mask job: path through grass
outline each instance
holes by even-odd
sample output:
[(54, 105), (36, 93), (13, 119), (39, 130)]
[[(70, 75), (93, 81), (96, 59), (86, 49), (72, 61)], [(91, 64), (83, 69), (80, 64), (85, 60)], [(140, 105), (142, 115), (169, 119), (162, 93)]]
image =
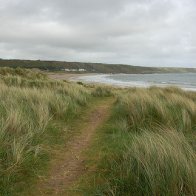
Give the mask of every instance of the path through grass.
[(143, 195), (152, 196), (162, 195), (163, 196), (183, 195), (192, 196), (196, 195), (195, 183), (196, 179), (195, 133), (196, 129), (196, 96), (195, 92), (187, 92), (173, 87), (161, 89), (161, 88), (152, 87), (148, 89), (128, 89), (119, 95), (111, 113), (111, 117), (97, 133), (95, 143), (89, 148), (87, 166), (90, 172), (82, 178), (76, 187), (80, 195), (90, 195), (141, 196)]
[(72, 122), (72, 126), (73, 132), (78, 132), (66, 145), (65, 147), (61, 147), (56, 151), (50, 166), (48, 174), (46, 176), (42, 176), (37, 184), (36, 188), (32, 188), (36, 191), (29, 190), (29, 192), (24, 194), (33, 195), (72, 195), (74, 194), (70, 188), (82, 175), (86, 173), (85, 160), (84, 152), (87, 150), (93, 138), (97, 128), (102, 125), (104, 121), (108, 119), (113, 102), (113, 98), (98, 98), (94, 103), (93, 101), (91, 105), (88, 109), (84, 111), (80, 118)]

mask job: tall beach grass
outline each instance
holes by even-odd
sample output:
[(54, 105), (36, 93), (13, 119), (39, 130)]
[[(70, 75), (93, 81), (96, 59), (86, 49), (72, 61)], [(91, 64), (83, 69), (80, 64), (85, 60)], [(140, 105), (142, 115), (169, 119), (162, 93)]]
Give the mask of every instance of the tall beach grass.
[(175, 87), (162, 88), (152, 87), (148, 89), (139, 89), (135, 88), (121, 91), (118, 95), (111, 117), (107, 124), (103, 127), (102, 131), (97, 137), (96, 144), (89, 153), (95, 159), (90, 161), (96, 173), (91, 173), (89, 180), (84, 186), (88, 194), (107, 195), (172, 195), (196, 195), (195, 185), (196, 181), (196, 157), (195, 153), (196, 125), (196, 92), (187, 92)]
[(40, 73), (34, 72), (30, 70), (4, 68), (0, 70), (0, 195), (11, 195), (16, 190), (17, 184), (23, 184), (27, 176), (34, 175), (37, 171), (37, 165), (46, 155), (44, 154), (43, 143), (44, 139), (49, 132), (53, 132), (55, 130), (49, 128), (54, 120), (65, 122), (77, 115), (81, 108), (87, 104), (90, 98), (90, 94), (89, 90), (80, 85), (50, 80)]

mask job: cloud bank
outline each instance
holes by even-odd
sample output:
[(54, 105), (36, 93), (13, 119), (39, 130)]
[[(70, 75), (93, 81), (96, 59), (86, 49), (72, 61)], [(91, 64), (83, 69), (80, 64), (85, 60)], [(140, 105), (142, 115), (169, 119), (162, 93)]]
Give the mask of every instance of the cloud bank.
[(196, 67), (196, 27), (195, 23), (196, 19), (196, 0), (103, 0), (20, 0), (0, 0), (0, 58), (40, 59), (49, 60), (81, 61), (86, 62), (121, 63), (125, 64), (149, 66), (173, 66)]

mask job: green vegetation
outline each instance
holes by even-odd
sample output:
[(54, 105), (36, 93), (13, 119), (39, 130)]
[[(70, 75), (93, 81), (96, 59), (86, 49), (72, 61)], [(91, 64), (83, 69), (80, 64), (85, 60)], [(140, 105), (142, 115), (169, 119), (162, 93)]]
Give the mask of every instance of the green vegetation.
[[(129, 74), (136, 73), (167, 73), (188, 72), (196, 72), (196, 69), (192, 68), (163, 68), (147, 67), (137, 66), (118, 64), (113, 64), (93, 63), (73, 62), (53, 61), (30, 60), (29, 60), (8, 60), (0, 59), (0, 67), (10, 67), (14, 68), (18, 67), (25, 68), (37, 68), (41, 70), (54, 71), (61, 71), (65, 72), (65, 69), (75, 70), (70, 72), (81, 73), (125, 73)], [(81, 69), (84, 71), (79, 71), (79, 69)]]
[(59, 144), (59, 142), (65, 143), (65, 140), (69, 133), (65, 128), (69, 121), (73, 119), (78, 113), (82, 107), (86, 106), (90, 98), (90, 93), (88, 89), (83, 87), (80, 85), (54, 81), (47, 79), (43, 74), (34, 72), (29, 70), (2, 68), (4, 69), (0, 69), (0, 121), (0, 195), (12, 195), (15, 191), (25, 187), (25, 183), (27, 183), (30, 178), (39, 174), (39, 168), (45, 167), (50, 155), (51, 148), (54, 148), (55, 144)]
[(53, 156), (56, 149), (63, 148), (66, 142), (75, 134), (69, 129), (70, 125), (74, 126), (75, 118), (80, 125), (82, 112), (89, 107), (96, 107), (96, 100), (112, 96), (116, 98), (110, 118), (97, 133), (94, 143), (87, 153), (87, 165), (89, 169), (78, 184), (77, 190), (87, 195), (196, 195), (195, 185), (196, 179), (196, 142), (196, 93), (184, 91), (175, 87), (165, 88), (152, 87), (148, 89), (116, 89), (106, 86), (96, 86), (79, 83), (71, 83), (67, 81), (59, 81), (48, 79), (41, 71), (18, 68), (14, 69), (8, 68), (0, 68), (0, 75), (0, 195), (12, 195), (23, 192), (27, 185), (36, 184), (37, 176), (47, 171), (49, 161)]
[(195, 195), (196, 169), (195, 143), (196, 119), (196, 93), (192, 92), (186, 92), (174, 87), (164, 89), (153, 87), (148, 89), (133, 89), (120, 91), (111, 117), (108, 122), (97, 135), (94, 146), (90, 150), (87, 155), (89, 161), (87, 165), (90, 171), (94, 171), (83, 177), (79, 187), (81, 189), (89, 195), (181, 195)]
[(99, 86), (97, 87), (91, 92), (92, 96), (97, 97), (109, 97), (113, 96), (112, 88), (105, 86)]
[(0, 74), (1, 78), (4, 77), (4, 78), (9, 76), (12, 77), (16, 77), (18, 76), (23, 78), (21, 79), (34, 79), (32, 80), (39, 79), (47, 79), (46, 75), (42, 73), (37, 71), (33, 71), (29, 69), (23, 69), (19, 67), (18, 67), (15, 69), (7, 67), (4, 67), (0, 68)]

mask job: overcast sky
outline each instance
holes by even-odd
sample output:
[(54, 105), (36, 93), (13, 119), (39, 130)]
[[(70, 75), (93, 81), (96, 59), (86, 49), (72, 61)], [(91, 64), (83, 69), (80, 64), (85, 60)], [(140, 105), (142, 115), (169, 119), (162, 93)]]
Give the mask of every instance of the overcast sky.
[(0, 0), (0, 58), (36, 59), (47, 60), (81, 61), (86, 62), (119, 63), (134, 65), (155, 66), (173, 66), (196, 67), (196, 0)]

